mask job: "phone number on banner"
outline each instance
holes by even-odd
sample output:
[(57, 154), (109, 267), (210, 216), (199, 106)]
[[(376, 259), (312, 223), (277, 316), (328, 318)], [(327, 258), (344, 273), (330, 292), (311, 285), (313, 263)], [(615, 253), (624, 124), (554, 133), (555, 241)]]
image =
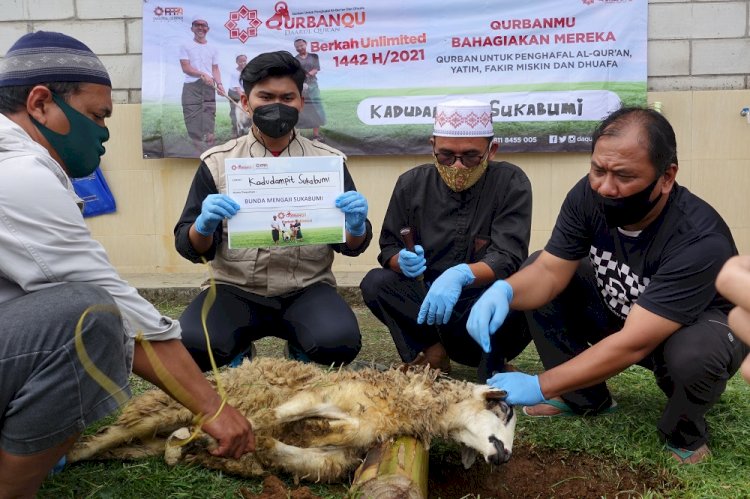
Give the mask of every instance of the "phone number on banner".
[(333, 56), (333, 60), (336, 67), (342, 66), (359, 65), (385, 65), (416, 61), (421, 61), (425, 59), (425, 53), (424, 49), (411, 49), (407, 50), (389, 50), (382, 52), (362, 53), (343, 56)]

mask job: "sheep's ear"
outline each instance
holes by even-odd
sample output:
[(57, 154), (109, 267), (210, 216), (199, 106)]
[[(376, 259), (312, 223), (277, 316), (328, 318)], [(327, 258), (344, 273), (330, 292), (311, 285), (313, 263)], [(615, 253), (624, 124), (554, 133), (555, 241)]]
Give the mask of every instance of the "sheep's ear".
[(476, 450), (465, 445), (461, 446), (461, 459), (464, 469), (469, 469), (474, 463), (479, 453)]
[(507, 397), (507, 392), (504, 390), (490, 390), (485, 393), (485, 399), (490, 400), (505, 400)]

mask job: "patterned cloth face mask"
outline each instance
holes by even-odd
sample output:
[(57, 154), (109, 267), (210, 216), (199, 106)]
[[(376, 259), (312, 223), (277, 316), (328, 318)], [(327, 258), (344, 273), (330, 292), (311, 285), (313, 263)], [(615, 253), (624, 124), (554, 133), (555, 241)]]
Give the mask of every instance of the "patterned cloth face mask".
[[(456, 192), (460, 192), (470, 188), (480, 179), (487, 169), (489, 161), (485, 153), (479, 158), (482, 158), (478, 164), (470, 164), (475, 162), (470, 160), (470, 158), (478, 158), (471, 156), (458, 156), (451, 154), (447, 155), (433, 151), (434, 163), (444, 183), (452, 190)], [(459, 157), (466, 168), (461, 168), (454, 166)], [(468, 166), (464, 163), (470, 163)]]

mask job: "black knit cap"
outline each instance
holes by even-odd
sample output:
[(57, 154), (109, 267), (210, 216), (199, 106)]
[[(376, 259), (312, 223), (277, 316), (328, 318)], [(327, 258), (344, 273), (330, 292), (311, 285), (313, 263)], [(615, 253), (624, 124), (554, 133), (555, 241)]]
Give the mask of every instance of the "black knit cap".
[(23, 86), (54, 82), (80, 82), (101, 84), (111, 87), (111, 81), (104, 65), (88, 46), (76, 39), (62, 33), (39, 31), (24, 35), (14, 43), (0, 62), (0, 87)]

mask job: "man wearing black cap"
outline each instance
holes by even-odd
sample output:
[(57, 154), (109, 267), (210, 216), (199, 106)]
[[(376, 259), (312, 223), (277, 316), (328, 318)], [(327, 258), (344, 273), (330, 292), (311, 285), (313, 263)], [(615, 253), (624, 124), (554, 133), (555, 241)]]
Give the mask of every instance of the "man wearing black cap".
[[(356, 189), (348, 170), (344, 165), (344, 192), (336, 200), (336, 206), (345, 213), (346, 239), (344, 243), (329, 245), (274, 246), (268, 248), (228, 249), (226, 219), (235, 215), (240, 208), (226, 193), (224, 166), (226, 158), (285, 156), (344, 156), (341, 152), (319, 142), (313, 142), (295, 132), (295, 126), (304, 104), (301, 94), (305, 73), (296, 59), (287, 51), (260, 54), (247, 64), (241, 75), (245, 92), (241, 99), (242, 106), (252, 114), (253, 124), (249, 134), (206, 151), (194, 179), (182, 214), (175, 228), (176, 248), (186, 258), (198, 264), (204, 258), (209, 260), (217, 286), (216, 308), (223, 312), (209, 314), (207, 328), (210, 335), (214, 358), (223, 366), (252, 350), (252, 341), (272, 334), (287, 340), (290, 356), (299, 360), (311, 360), (324, 365), (347, 363), (355, 358), (362, 345), (356, 316), (336, 290), (336, 282), (331, 268), (335, 251), (350, 256), (359, 255), (366, 249), (373, 234), (367, 215), (367, 201)], [(183, 341), (199, 365), (205, 370), (210, 366), (202, 327), (201, 312), (207, 289), (187, 307), (180, 319), (184, 329)]]
[(22, 36), (0, 62), (0, 381), (0, 497), (32, 497), (49, 471), (68, 450), (85, 427), (117, 409), (129, 395), (128, 378), (130, 370), (165, 389), (141, 343), (134, 343), (137, 334), (148, 340), (163, 366), (186, 392), (178, 400), (193, 412), (210, 418), (202, 428), (220, 442), (216, 454), (236, 458), (255, 447), (251, 425), (235, 408), (225, 406), (180, 343), (180, 324), (162, 315), (116, 274), (100, 244), (92, 239), (81, 213), (81, 203), (69, 179), (88, 175), (97, 167), (109, 134), (104, 121), (112, 112), (110, 77), (101, 62), (84, 43), (59, 33), (41, 31)]

